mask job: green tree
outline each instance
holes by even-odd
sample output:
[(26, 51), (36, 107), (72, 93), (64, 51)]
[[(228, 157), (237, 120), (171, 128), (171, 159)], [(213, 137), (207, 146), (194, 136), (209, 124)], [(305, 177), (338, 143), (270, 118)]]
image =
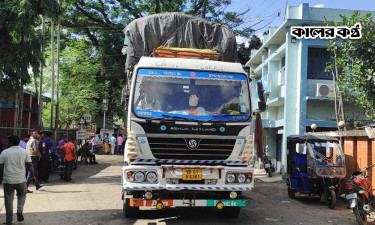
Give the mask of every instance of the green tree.
[(40, 15), (44, 15), (48, 17), (55, 17), (59, 10), (57, 2), (53, 0), (47, 2), (42, 0), (31, 1), (23, 0), (6, 0), (0, 2), (0, 83), (2, 100), (7, 102), (12, 100), (15, 91), (22, 90), (24, 85), (30, 81), (30, 76), (27, 69), (32, 68), (34, 74), (38, 74), (41, 61), (41, 33), (38, 27), (40, 24)]
[[(345, 92), (346, 96), (356, 104), (367, 110), (368, 116), (373, 118), (375, 115), (375, 58), (374, 50), (375, 44), (375, 23), (370, 13), (361, 16), (357, 11), (349, 19), (341, 14), (342, 23), (335, 21), (332, 23), (336, 26), (344, 26), (351, 27), (360, 22), (362, 29), (361, 31), (362, 35), (362, 39), (343, 39), (330, 41), (328, 49), (332, 54), (337, 63), (337, 67), (341, 72), (337, 78), (341, 90)], [(326, 69), (329, 71), (334, 69), (334, 64), (329, 64)]]
[[(157, 13), (170, 12), (178, 11), (205, 18), (209, 20), (225, 24), (236, 30), (239, 34), (248, 37), (253, 31), (253, 25), (247, 25), (245, 18), (248, 17), (249, 9), (246, 9), (241, 12), (231, 12), (226, 9), (231, 4), (231, 0), (216, 0), (212, 1), (204, 0), (179, 0), (171, 1), (149, 0), (133, 0), (129, 1), (113, 0), (104, 1), (102, 0), (73, 0), (65, 3), (64, 7), (65, 13), (70, 16), (62, 18), (62, 24), (67, 27), (71, 35), (70, 38), (74, 38), (78, 35), (86, 36), (93, 47), (97, 50), (96, 55), (100, 64), (100, 70), (96, 77), (97, 84), (103, 84), (109, 81), (109, 87), (107, 95), (109, 102), (109, 114), (112, 118), (116, 116), (124, 119), (125, 114), (123, 109), (120, 105), (121, 88), (126, 84), (126, 77), (124, 67), (125, 57), (121, 54), (121, 50), (123, 43), (123, 35), (122, 31), (126, 25), (134, 19)], [(97, 103), (101, 103), (100, 98)]]
[(238, 58), (241, 63), (241, 64), (245, 65), (250, 58), (251, 50), (255, 50), (260, 48), (262, 44), (261, 40), (255, 35), (254, 34), (246, 47), (246, 43), (242, 43), (238, 45)]
[[(76, 125), (83, 113), (88, 113), (95, 115), (102, 109), (100, 104), (97, 104), (108, 91), (108, 83), (97, 83), (96, 80), (100, 70), (100, 66), (97, 62), (99, 58), (97, 51), (93, 46), (82, 37), (78, 39), (69, 41), (66, 45), (66, 47), (61, 53), (62, 58), (60, 71), (61, 79), (59, 83), (61, 92), (60, 105), (60, 121), (59, 128), (68, 128), (72, 125)], [(42, 118), (45, 120), (45, 124), (49, 123), (48, 115)]]

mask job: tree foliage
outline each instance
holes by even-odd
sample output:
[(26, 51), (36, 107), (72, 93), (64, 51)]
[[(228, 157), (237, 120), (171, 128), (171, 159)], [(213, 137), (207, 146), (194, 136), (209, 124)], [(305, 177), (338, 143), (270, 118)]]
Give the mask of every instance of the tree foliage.
[(241, 64), (245, 65), (250, 58), (251, 50), (255, 50), (260, 48), (262, 45), (262, 43), (258, 36), (254, 35), (253, 35), (251, 39), (248, 43), (248, 46), (244, 43), (239, 44), (238, 51), (238, 58)]
[[(366, 14), (362, 16), (357, 12), (355, 12), (350, 19), (342, 15), (341, 14), (342, 23), (334, 22), (334, 26), (344, 26), (351, 27), (360, 22), (362, 29), (361, 31), (362, 35), (362, 39), (343, 39), (330, 41), (328, 50), (332, 52), (333, 57), (336, 57), (338, 68), (342, 71), (337, 79), (340, 85), (340, 88), (345, 92), (347, 97), (363, 108), (368, 112), (368, 116), (373, 118), (375, 115), (375, 58), (374, 50), (375, 44), (375, 24), (371, 14)], [(330, 70), (334, 68), (332, 64), (325, 69)]]
[[(157, 13), (180, 11), (189, 14), (202, 17), (215, 22), (226, 24), (243, 36), (249, 36), (253, 30), (253, 26), (246, 26), (245, 19), (250, 9), (245, 9), (241, 12), (231, 12), (226, 9), (231, 4), (231, 0), (216, 0), (212, 1), (204, 0), (176, 0), (172, 1), (152, 0), (132, 0), (128, 1), (114, 0), (73, 0), (65, 2), (63, 7), (67, 16), (62, 18), (62, 23), (64, 27), (68, 28), (69, 33), (68, 37), (73, 39), (79, 36), (85, 36), (95, 51), (91, 54), (96, 58), (100, 68), (96, 73), (96, 82), (99, 86), (108, 83), (109, 88), (105, 91), (106, 98), (109, 98), (108, 115), (113, 118), (117, 117), (121, 118), (125, 118), (125, 113), (120, 103), (121, 90), (126, 83), (126, 77), (124, 69), (125, 57), (121, 54), (121, 50), (123, 43), (123, 35), (122, 31), (126, 25), (134, 19)], [(98, 104), (102, 102), (103, 93), (97, 100)]]
[[(102, 84), (96, 82), (96, 77), (99, 73), (101, 65), (96, 62), (100, 59), (96, 54), (96, 50), (92, 45), (82, 38), (76, 40), (67, 42), (65, 48), (61, 53), (61, 64), (60, 72), (61, 80), (59, 83), (59, 87), (61, 91), (60, 106), (60, 121), (59, 128), (65, 128), (69, 127), (73, 124), (77, 124), (83, 113), (89, 113), (95, 116), (102, 109), (101, 105), (96, 103), (107, 93), (108, 86), (107, 82)], [(43, 115), (44, 124), (50, 124), (50, 115)]]
[(1, 96), (3, 101), (7, 102), (11, 101), (15, 91), (22, 89), (22, 85), (30, 81), (30, 76), (28, 72), (29, 67), (33, 69), (34, 74), (38, 74), (41, 61), (41, 31), (37, 28), (40, 24), (40, 15), (44, 15), (50, 17), (57, 14), (59, 10), (57, 2), (54, 0), (49, 1), (37, 0), (32, 1), (22, 0), (6, 0), (0, 2), (0, 78)]

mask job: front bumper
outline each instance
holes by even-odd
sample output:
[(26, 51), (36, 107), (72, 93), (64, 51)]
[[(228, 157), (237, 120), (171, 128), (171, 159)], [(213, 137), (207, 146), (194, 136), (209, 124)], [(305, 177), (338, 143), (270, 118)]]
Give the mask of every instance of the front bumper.
[(195, 199), (197, 200), (191, 199), (161, 199), (163, 200), (157, 199), (152, 200), (138, 199), (130, 199), (129, 204), (132, 207), (148, 207), (153, 208), (157, 207), (157, 203), (162, 203), (162, 208), (169, 207), (217, 207), (219, 203), (221, 203), (226, 207), (243, 207), (247, 206), (248, 200), (246, 199), (225, 199), (221, 200), (217, 199)]
[[(179, 191), (183, 190), (200, 191), (252, 191), (254, 187), (254, 177), (252, 177), (250, 182), (241, 184), (237, 183), (227, 184), (225, 182), (226, 175), (228, 172), (254, 173), (253, 169), (249, 167), (239, 167), (217, 166), (182, 165), (169, 165), (155, 166), (133, 165), (123, 166), (122, 177), (122, 186), (123, 190), (156, 190)], [(217, 182), (213, 184), (205, 184), (201, 183), (199, 184), (189, 183), (189, 181), (184, 181), (184, 183), (173, 184), (167, 181), (173, 179), (178, 180), (182, 180), (182, 168), (194, 168), (203, 170), (202, 180), (214, 180)], [(126, 171), (131, 170), (152, 170), (158, 173), (158, 181), (155, 183), (134, 183), (126, 180)]]

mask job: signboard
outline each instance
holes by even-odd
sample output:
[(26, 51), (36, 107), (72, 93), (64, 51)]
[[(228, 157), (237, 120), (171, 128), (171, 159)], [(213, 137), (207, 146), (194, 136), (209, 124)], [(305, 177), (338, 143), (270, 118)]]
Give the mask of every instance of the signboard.
[(97, 130), (93, 129), (87, 129), (87, 137), (90, 137), (95, 136), (95, 131)]
[(84, 119), (86, 123), (90, 123), (92, 119), (92, 118), (91, 114), (83, 114), (82, 116)]
[(87, 131), (85, 130), (80, 130), (76, 131), (76, 139), (85, 139), (86, 137), (86, 135)]

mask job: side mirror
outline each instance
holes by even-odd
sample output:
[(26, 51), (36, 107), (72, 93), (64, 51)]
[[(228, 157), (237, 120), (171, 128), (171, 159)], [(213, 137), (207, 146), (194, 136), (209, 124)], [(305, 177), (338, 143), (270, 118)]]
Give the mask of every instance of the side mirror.
[(257, 86), (258, 100), (258, 110), (261, 112), (266, 110), (266, 104), (264, 96), (264, 91), (263, 84), (261, 82), (257, 82)]
[(126, 85), (122, 90), (121, 99), (121, 103), (125, 110), (127, 110), (129, 98), (129, 95), (130, 91), (128, 85)]

